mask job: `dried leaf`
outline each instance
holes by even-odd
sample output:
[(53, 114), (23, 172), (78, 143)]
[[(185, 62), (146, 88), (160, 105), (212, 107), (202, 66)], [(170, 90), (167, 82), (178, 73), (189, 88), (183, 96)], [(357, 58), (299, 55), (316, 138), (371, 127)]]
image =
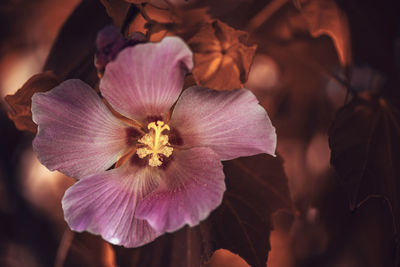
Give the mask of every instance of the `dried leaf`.
[(174, 32), (185, 40), (189, 40), (191, 38), (206, 24), (211, 23), (211, 19), (207, 12), (207, 8), (199, 6), (194, 5), (194, 6), (189, 5), (187, 6), (175, 6), (171, 11), (171, 15), (172, 19), (176, 25)]
[(111, 17), (115, 25), (119, 27), (122, 27), (130, 5), (126, 2), (137, 2), (141, 3), (147, 1), (134, 1), (114, 0), (100, 0), (106, 9), (107, 14)]
[[(185, 40), (189, 40), (191, 38), (199, 31), (202, 26), (211, 22), (211, 19), (207, 12), (207, 8), (200, 5), (201, 6), (189, 3), (186, 5), (171, 6), (167, 9), (162, 9), (158, 8), (153, 5), (146, 5), (142, 10), (142, 16), (138, 16), (138, 20), (144, 20), (144, 28), (148, 31), (147, 35), (149, 36), (151, 41), (160, 41), (163, 37), (168, 35), (179, 36)], [(144, 31), (139, 27), (135, 27), (135, 22), (133, 22), (133, 27), (129, 30), (134, 31)]]
[(125, 0), (126, 2), (136, 4), (141, 4), (150, 2), (150, 0)]
[(44, 92), (49, 90), (53, 88), (61, 82), (52, 72), (49, 71), (35, 75), (28, 80), (15, 94), (6, 96), (5, 99), (11, 108), (11, 109), (8, 113), (9, 118), (12, 120), (17, 128), (22, 131), (29, 131), (35, 133), (37, 129), (37, 125), (32, 121), (31, 104), (31, 99), (34, 93), (39, 92)]
[(291, 203), (288, 190), (287, 180), (283, 170), (281, 159), (263, 154), (255, 156), (224, 162), (224, 171), (226, 175), (227, 188), (222, 205), (215, 210), (208, 218), (197, 226), (192, 228), (186, 227), (174, 233), (164, 235), (146, 246), (134, 249), (116, 248), (116, 257), (118, 266), (174, 267), (176, 266), (199, 267), (206, 262), (217, 249), (224, 248), (240, 255), (253, 267), (265, 267), (269, 249), (270, 251), (269, 236), (272, 227), (271, 214), (280, 209), (291, 209)]
[(194, 58), (195, 66), (193, 70), (193, 74), (196, 81), (200, 85), (219, 90), (231, 90), (237, 88), (241, 88), (246, 81), (250, 66), (256, 50), (256, 45), (248, 45), (247, 41), (248, 37), (247, 33), (230, 27), (221, 21), (216, 20), (211, 23), (204, 25), (196, 35), (187, 42), (194, 53)]
[(352, 64), (351, 41), (348, 20), (346, 15), (333, 0), (296, 0), (294, 4), (299, 8), (304, 18), (308, 24), (310, 33), (314, 37), (318, 37), (322, 35), (328, 35), (333, 40), (338, 56), (339, 60), (343, 67), (348, 68)]
[(195, 4), (198, 4), (199, 0), (124, 0), (127, 2), (134, 4), (141, 4), (148, 3), (155, 7), (159, 8), (160, 9), (168, 9), (179, 6), (187, 6)]
[(400, 149), (400, 118), (399, 101), (386, 99), (370, 92), (365, 92), (360, 94), (348, 104), (338, 111), (336, 118), (329, 132), (329, 142), (331, 150), (331, 162), (335, 168), (344, 187), (349, 195), (351, 208), (354, 210), (366, 200), (372, 197), (381, 197), (387, 200), (393, 213), (395, 223), (399, 230), (400, 222)]

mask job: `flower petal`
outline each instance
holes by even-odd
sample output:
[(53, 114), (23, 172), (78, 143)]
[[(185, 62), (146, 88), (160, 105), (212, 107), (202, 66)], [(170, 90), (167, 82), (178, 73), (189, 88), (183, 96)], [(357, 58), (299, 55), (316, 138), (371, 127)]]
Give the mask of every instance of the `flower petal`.
[(79, 178), (108, 169), (123, 153), (126, 146), (126, 133), (120, 130), (127, 126), (114, 117), (93, 89), (80, 80), (67, 80), (47, 93), (36, 93), (32, 99), (32, 108), (33, 120), (38, 126), (38, 132), (33, 142), (33, 148), (42, 164), (52, 170), (57, 170), (75, 178)]
[(195, 148), (187, 150), (179, 151), (174, 154), (174, 158), (169, 162), (163, 175), (163, 182), (156, 191), (145, 198), (138, 206), (135, 217), (147, 220), (153, 228), (160, 232), (169, 232), (177, 230), (186, 224), (192, 226), (196, 225), (207, 217), (209, 213), (221, 204), (223, 194), (225, 190), (224, 175), (222, 169), (222, 165), (217, 154), (208, 148)]
[(182, 89), (184, 78), (187, 72), (191, 70), (193, 66), (192, 53), (186, 44), (180, 39), (176, 37), (167, 37), (158, 43), (153, 43), (139, 44), (133, 47), (128, 47), (120, 52), (115, 61), (109, 63), (106, 68), (104, 75), (100, 82), (100, 89), (103, 95), (116, 111), (127, 117), (138, 120), (143, 120), (148, 116), (165, 116), (178, 97)]
[(103, 238), (111, 243), (128, 247), (136, 247), (150, 242), (160, 235), (144, 220), (139, 220), (134, 217), (136, 205), (144, 195), (153, 190), (157, 185), (157, 181), (146, 168), (141, 168), (127, 163), (119, 168), (97, 174), (80, 180), (67, 190), (62, 201), (65, 219), (72, 230), (81, 232), (85, 230), (94, 234), (100, 234)]
[(221, 160), (227, 160), (243, 156), (248, 156), (263, 153), (274, 155), (276, 146), (276, 135), (275, 130), (264, 108), (259, 105), (255, 96), (248, 89), (239, 89), (231, 91), (216, 91), (205, 88), (197, 87), (191, 87), (184, 91), (176, 105), (171, 119), (170, 126), (178, 130), (183, 141), (183, 145), (188, 147), (197, 146), (206, 146), (210, 147), (219, 155)]

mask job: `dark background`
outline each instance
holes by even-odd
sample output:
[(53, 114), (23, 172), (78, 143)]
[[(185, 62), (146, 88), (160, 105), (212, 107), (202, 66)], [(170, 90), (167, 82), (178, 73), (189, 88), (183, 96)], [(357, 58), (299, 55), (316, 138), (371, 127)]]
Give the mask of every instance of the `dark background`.
[[(291, 193), (297, 212), (291, 219), (284, 215), (275, 217), (275, 228), (271, 237), (272, 249), (269, 255), (269, 267), (309, 266), (372, 267), (395, 266), (396, 247), (391, 209), (384, 198), (373, 198), (367, 201), (356, 211), (350, 212), (347, 195), (330, 163), (330, 151), (328, 143), (328, 132), (337, 111), (346, 101), (346, 90), (335, 77), (342, 75), (334, 45), (328, 36), (314, 38), (302, 31), (293, 6), (286, 4), (250, 35), (259, 46), (247, 85), (257, 96), (270, 115), (278, 134), (278, 151), (283, 159)], [(73, 183), (73, 179), (46, 170), (37, 160), (31, 149), (33, 134), (18, 131), (7, 117), (7, 104), (1, 99), (0, 124), (0, 266), (53, 266), (63, 262), (67, 266), (114, 266), (113, 249), (99, 238), (88, 234), (73, 234), (66, 227), (63, 217), (60, 200), (66, 188)], [(32, 75), (41, 71), (48, 53), (60, 27), (79, 2), (70, 0), (3, 0), (0, 4), (0, 91), (2, 98), (7, 94), (12, 94)], [(396, 96), (400, 59), (400, 15), (396, 1), (338, 0), (338, 4), (348, 16), (354, 67), (352, 85), (359, 90), (380, 90), (384, 87)], [(246, 266), (243, 260), (225, 251), (220, 251), (209, 266)], [(232, 10), (218, 15), (233, 26), (242, 27), (248, 18), (254, 15), (257, 10), (248, 9), (248, 13), (237, 16), (238, 10)], [(263, 6), (271, 1), (243, 1), (249, 5)]]

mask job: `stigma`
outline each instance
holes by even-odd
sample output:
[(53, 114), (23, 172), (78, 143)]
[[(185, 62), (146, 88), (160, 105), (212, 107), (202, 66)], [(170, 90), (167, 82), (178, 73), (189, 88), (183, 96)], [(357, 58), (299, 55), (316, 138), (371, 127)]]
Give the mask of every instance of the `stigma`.
[(150, 156), (148, 164), (153, 167), (157, 167), (162, 165), (161, 156), (169, 157), (172, 153), (173, 149), (170, 145), (168, 135), (162, 133), (165, 131), (169, 131), (170, 127), (162, 121), (153, 122), (149, 123), (147, 127), (150, 132), (146, 134), (137, 142), (146, 146), (137, 148), (136, 152), (139, 158), (145, 158), (146, 156)]

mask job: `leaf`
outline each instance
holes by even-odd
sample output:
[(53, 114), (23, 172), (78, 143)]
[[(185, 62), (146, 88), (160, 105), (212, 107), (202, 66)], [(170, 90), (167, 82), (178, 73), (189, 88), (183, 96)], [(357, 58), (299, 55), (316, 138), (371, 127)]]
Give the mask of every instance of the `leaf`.
[(62, 80), (73, 78), (81, 79), (92, 86), (98, 81), (96, 69), (94, 65), (94, 56), (96, 49), (95, 44), (98, 31), (111, 22), (99, 0), (84, 0), (75, 10), (62, 27), (45, 63), (44, 70), (51, 70)]
[(73, 235), (70, 246), (67, 252), (64, 264), (59, 266), (82, 266), (91, 267), (89, 266), (98, 267), (116, 267), (115, 262), (115, 257), (114, 252), (111, 246), (99, 236), (96, 236), (86, 232), (83, 233), (71, 232)]
[(207, 7), (198, 6), (194, 4), (185, 5), (175, 6), (171, 10), (171, 17), (176, 26), (175, 25), (174, 33), (182, 38), (187, 41), (195, 35), (203, 26), (208, 24), (212, 21), (210, 17), (207, 12)]
[(331, 162), (338, 174), (340, 180), (349, 196), (351, 209), (354, 210), (371, 197), (383, 197), (392, 209), (394, 221), (398, 231), (400, 224), (400, 135), (400, 120), (399, 99), (386, 99), (370, 92), (364, 92), (355, 97), (351, 102), (338, 111), (336, 118), (329, 131), (329, 143), (331, 150)]
[(53, 88), (61, 82), (52, 72), (48, 71), (43, 73), (37, 74), (30, 78), (15, 94), (6, 96), (5, 99), (9, 105), (11, 109), (8, 113), (9, 118), (13, 121), (17, 129), (24, 131), (29, 131), (35, 133), (37, 129), (37, 125), (32, 121), (31, 104), (31, 99), (34, 93), (39, 92), (44, 92), (49, 90)]
[(231, 90), (237, 88), (241, 88), (246, 81), (250, 66), (252, 62), (256, 49), (256, 45), (247, 45), (248, 34), (246, 32), (229, 27), (228, 25), (218, 20), (216, 20), (211, 23), (204, 25), (196, 35), (187, 42), (194, 53), (194, 58), (195, 66), (193, 70), (193, 74), (196, 81), (200, 85), (219, 90)]
[(340, 63), (346, 70), (352, 63), (351, 43), (351, 39), (348, 20), (346, 15), (337, 5), (334, 0), (295, 0), (295, 5), (299, 8), (302, 15), (306, 21), (307, 21), (310, 33), (314, 37), (318, 37), (322, 35), (327, 35), (332, 39), (336, 49)]
[(186, 227), (172, 234), (165, 234), (146, 246), (134, 249), (128, 249), (116, 246), (116, 257), (118, 266), (175, 267), (175, 266), (200, 267), (206, 262), (217, 249), (224, 248), (240, 255), (253, 267), (265, 267), (269, 249), (270, 251), (269, 236), (272, 226), (271, 215), (279, 209), (291, 209), (291, 204), (286, 177), (282, 165), (283, 160), (264, 154), (224, 162), (224, 171), (226, 175), (227, 190), (224, 196), (223, 203), (204, 221), (194, 228)]
[[(207, 8), (201, 5), (193, 4), (191, 2), (184, 5), (172, 5), (167, 9), (160, 9), (151, 4), (144, 7), (141, 12), (142, 16), (138, 16), (138, 21), (142, 20), (142, 22), (137, 25), (134, 25), (138, 23), (133, 22), (133, 27), (129, 30), (134, 31), (148, 31), (147, 35), (149, 36), (151, 41), (159, 41), (164, 37), (168, 35), (178, 36), (187, 41), (195, 35), (200, 29), (204, 25), (211, 22), (211, 19), (207, 12)], [(141, 27), (139, 25), (142, 24)]]
[[(125, 18), (128, 12), (130, 4), (127, 2), (132, 2), (130, 1), (118, 0), (100, 0), (103, 5), (106, 9), (106, 11), (109, 17), (111, 17), (113, 21), (116, 26), (121, 27), (124, 23)], [(141, 3), (146, 1), (132, 1), (133, 2), (137, 2)]]
[[(357, 212), (349, 212), (346, 194), (343, 189), (339, 184), (334, 172), (329, 172), (323, 177), (319, 177), (319, 183), (322, 190), (314, 198), (311, 205), (318, 211), (314, 220), (307, 219), (307, 216), (302, 216), (302, 225), (309, 225), (308, 231), (304, 231), (302, 227), (297, 227), (297, 230), (291, 228), (291, 236), (296, 236), (297, 240), (291, 243), (292, 248), (294, 248), (298, 251), (304, 251), (306, 240), (311, 241), (309, 259), (316, 259), (315, 253), (316, 249), (315, 242), (325, 242), (323, 249), (317, 257), (317, 264), (311, 266), (333, 266), (398, 267), (399, 265), (394, 264), (395, 252), (395, 239), (393, 235), (393, 220), (391, 211), (385, 200), (381, 198), (375, 198), (368, 201), (357, 209)], [(321, 233), (320, 228), (323, 233), (316, 236), (317, 240), (309, 238), (316, 233)]]
[(198, 0), (124, 0), (127, 2), (134, 4), (141, 4), (148, 3), (155, 7), (159, 8), (160, 9), (168, 9), (174, 7), (180, 6), (184, 6), (193, 5), (193, 4), (198, 5)]
[(141, 4), (151, 2), (150, 0), (125, 0), (126, 2), (134, 4)]

